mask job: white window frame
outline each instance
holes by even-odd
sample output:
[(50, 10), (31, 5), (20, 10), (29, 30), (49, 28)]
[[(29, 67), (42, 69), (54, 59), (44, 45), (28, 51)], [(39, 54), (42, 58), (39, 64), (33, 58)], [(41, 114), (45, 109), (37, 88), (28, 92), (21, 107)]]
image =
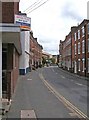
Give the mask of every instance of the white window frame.
[(78, 30), (78, 39), (80, 39), (80, 30)]
[(84, 72), (85, 68), (85, 59), (83, 57), (82, 62), (83, 71), (81, 72)]
[(85, 32), (84, 25), (82, 28), (82, 37), (84, 37)]
[(82, 53), (85, 53), (85, 40), (83, 40), (82, 43)]
[(75, 42), (77, 38), (77, 34), (75, 33), (74, 33), (74, 38)]
[(78, 42), (78, 54), (80, 54), (80, 42)]
[(76, 56), (77, 53), (77, 45), (75, 43), (74, 50)]

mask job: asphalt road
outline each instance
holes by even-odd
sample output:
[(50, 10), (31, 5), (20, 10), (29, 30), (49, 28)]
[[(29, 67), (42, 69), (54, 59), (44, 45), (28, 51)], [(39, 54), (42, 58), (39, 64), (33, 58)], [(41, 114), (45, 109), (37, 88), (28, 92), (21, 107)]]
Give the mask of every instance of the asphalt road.
[(88, 88), (89, 83), (84, 79), (81, 79), (81, 76), (80, 78), (75, 75), (70, 75), (72, 74), (68, 72), (63, 70), (62, 69), (57, 67), (56, 65), (55, 67), (53, 66), (49, 67), (46, 67), (42, 70), (41, 71), (43, 75), (45, 80), (54, 88), (55, 88), (55, 90), (63, 96), (74, 105), (80, 110), (87, 115), (88, 115), (88, 108), (89, 104), (88, 106), (89, 96), (89, 86)]
[(18, 82), (15, 93), (12, 100), (13, 100), (12, 103), (9, 113), (7, 115), (8, 118), (32, 118), (30, 117), (37, 118), (80, 118), (78, 117), (83, 118), (87, 116), (87, 82), (76, 77), (72, 76), (66, 72), (65, 72), (56, 66), (50, 66), (52, 67), (48, 67), (40, 68), (35, 71), (33, 71), (25, 76), (21, 76)]

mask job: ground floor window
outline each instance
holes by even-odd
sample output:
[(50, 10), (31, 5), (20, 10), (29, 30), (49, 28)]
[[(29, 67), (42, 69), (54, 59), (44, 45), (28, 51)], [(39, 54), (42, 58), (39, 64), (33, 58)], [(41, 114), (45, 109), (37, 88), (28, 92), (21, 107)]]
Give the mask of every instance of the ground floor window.
[(82, 68), (83, 66), (83, 71), (81, 72), (84, 72), (85, 66), (85, 59), (82, 59), (82, 66), (83, 64)]
[(89, 72), (89, 57), (88, 59), (88, 74)]
[(78, 71), (80, 71), (80, 59), (78, 59)]
[(7, 69), (7, 44), (3, 44), (2, 47), (2, 69), (5, 70)]
[(89, 51), (89, 38), (88, 40), (88, 53)]

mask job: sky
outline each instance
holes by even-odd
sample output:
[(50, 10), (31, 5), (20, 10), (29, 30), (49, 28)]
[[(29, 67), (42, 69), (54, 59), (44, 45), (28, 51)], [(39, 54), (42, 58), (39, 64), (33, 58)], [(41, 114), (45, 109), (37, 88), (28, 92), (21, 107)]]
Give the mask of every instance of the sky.
[[(47, 0), (20, 0), (20, 11), (22, 12), (26, 12), (28, 17), (32, 18), (31, 19), (31, 28), (33, 32), (33, 36), (36, 37), (40, 45), (41, 44), (43, 46), (43, 50), (48, 53), (54, 55), (59, 54), (59, 46), (60, 40), (64, 40), (66, 35), (70, 32), (70, 28), (73, 26), (77, 26), (79, 24), (85, 19), (87, 19), (87, 4), (88, 0)], [(44, 1), (48, 1), (47, 2), (35, 10), (31, 12), (33, 6), (31, 5), (38, 1), (38, 2), (42, 1), (42, 4)], [(29, 10), (25, 10), (29, 7), (30, 5), (30, 9)], [(33, 8), (37, 7), (35, 3), (35, 7)]]

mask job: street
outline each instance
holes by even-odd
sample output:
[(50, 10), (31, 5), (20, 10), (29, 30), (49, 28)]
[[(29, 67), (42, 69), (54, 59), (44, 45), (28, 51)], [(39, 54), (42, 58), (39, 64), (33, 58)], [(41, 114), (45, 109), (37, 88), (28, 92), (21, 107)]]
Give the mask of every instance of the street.
[(24, 76), (21, 76), (17, 84), (15, 93), (12, 99), (12, 104), (10, 110), (6, 116), (8, 118), (88, 118), (87, 111), (88, 113), (87, 108), (88, 104), (87, 103), (88, 97), (87, 99), (89, 87), (87, 85), (87, 81), (80, 78), (68, 72), (63, 70), (57, 66), (50, 66), (48, 67), (39, 68), (31, 72)]

